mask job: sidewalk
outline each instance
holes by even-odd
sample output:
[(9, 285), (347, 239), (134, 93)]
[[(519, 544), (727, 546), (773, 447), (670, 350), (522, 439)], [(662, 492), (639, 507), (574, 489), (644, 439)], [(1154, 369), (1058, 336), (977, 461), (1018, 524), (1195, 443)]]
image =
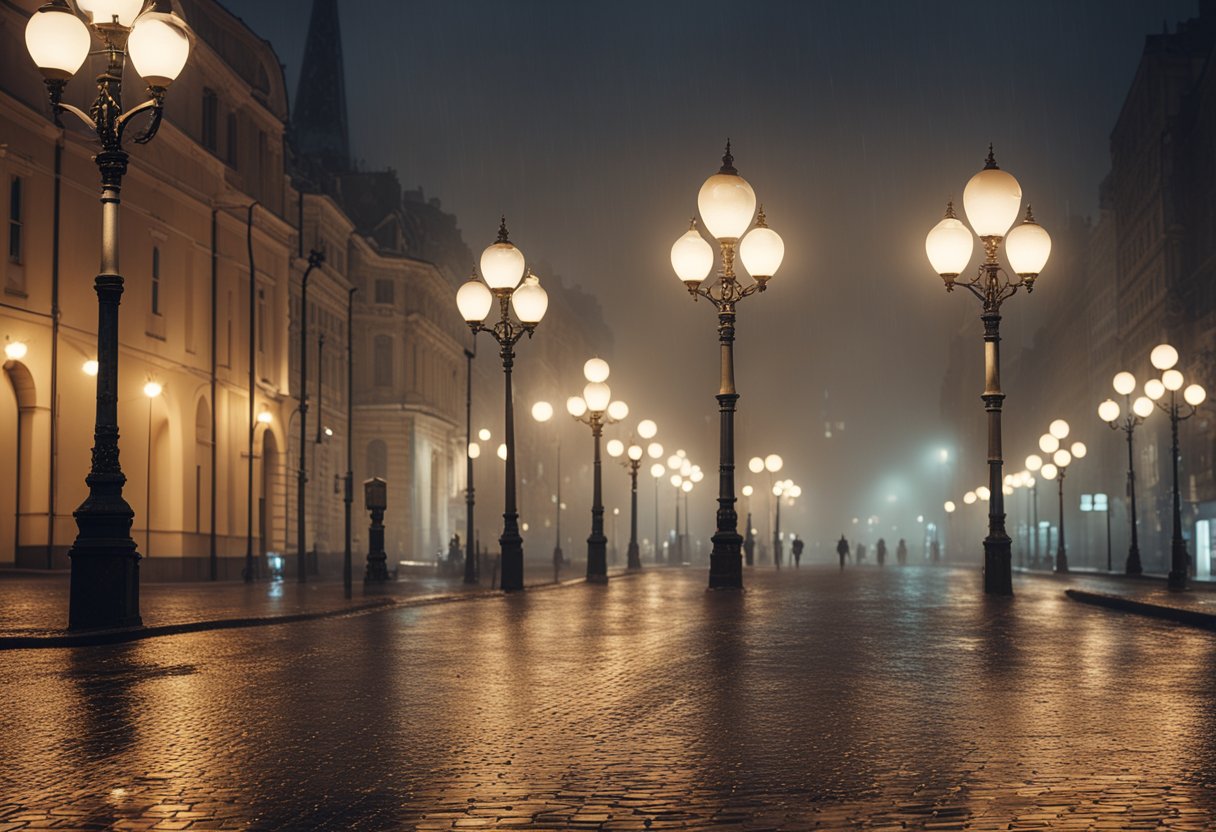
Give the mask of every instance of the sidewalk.
[(1164, 577), (1127, 576), (1120, 574), (1073, 572), (1063, 575), (1037, 571), (1017, 570), (1022, 577), (1058, 582), (1065, 587), (1065, 592), (1072, 600), (1105, 608), (1154, 617), (1200, 628), (1216, 630), (1216, 583), (1191, 581), (1188, 591), (1169, 591)]
[[(132, 632), (148, 637), (203, 630), (282, 623), (342, 615), (402, 604), (415, 604), (496, 596), (501, 593), (485, 584), (467, 586), (458, 578), (406, 575), (365, 594), (361, 579), (355, 581), (351, 599), (344, 598), (341, 581), (316, 580), (301, 584), (294, 581), (195, 583), (143, 583), (140, 588), (140, 609), (145, 629), (93, 640), (98, 643), (128, 640)], [(68, 575), (62, 574), (0, 573), (0, 648), (70, 646), (81, 638), (67, 639)], [(530, 590), (582, 582), (583, 578), (568, 570), (560, 584), (553, 584), (551, 570), (532, 569), (524, 581)], [(612, 569), (609, 576), (618, 577), (622, 572)]]

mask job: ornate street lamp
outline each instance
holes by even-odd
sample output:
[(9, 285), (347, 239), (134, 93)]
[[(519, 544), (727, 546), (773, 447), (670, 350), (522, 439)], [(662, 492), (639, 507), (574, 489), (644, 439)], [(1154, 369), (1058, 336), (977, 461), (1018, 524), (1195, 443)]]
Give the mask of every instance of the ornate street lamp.
[(775, 525), (769, 526), (772, 530), (773, 554), (775, 567), (780, 569), (782, 558), (782, 543), (780, 537), (780, 503), (781, 489), (777, 487), (784, 484), (774, 482), (773, 475), (781, 470), (783, 466), (783, 459), (777, 454), (770, 454), (765, 457), (754, 457), (749, 460), (748, 466), (750, 471), (755, 474), (768, 472), (769, 491), (775, 498)]
[[(934, 269), (942, 276), (948, 293), (960, 284), (981, 300), (985, 347), (985, 386), (982, 396), (988, 416), (988, 452), (990, 501), (988, 531), (985, 541), (984, 591), (989, 594), (1012, 595), (1011, 541), (1006, 531), (1002, 479), (1001, 409), (1004, 397), (1000, 384), (999, 337), (1001, 304), (1024, 286), (1029, 294), (1048, 259), (1052, 243), (1046, 231), (1034, 221), (1029, 204), (1023, 222), (1011, 229), (1020, 211), (1022, 191), (1015, 177), (997, 167), (991, 145), (984, 169), (971, 178), (964, 191), (964, 207), (972, 227), (983, 243), (985, 258), (974, 277), (958, 280), (971, 259), (975, 242), (971, 231), (955, 215), (952, 203), (948, 203), (944, 218), (928, 233), (925, 250)], [(1010, 278), (996, 257), (1002, 242), (1015, 278)]]
[[(627, 553), (627, 570), (640, 570), (642, 566), (637, 537), (637, 489), (638, 471), (643, 457), (649, 455), (653, 460), (662, 456), (663, 449), (660, 444), (651, 442), (648, 450), (632, 441), (627, 447), (621, 440), (610, 440), (607, 445), (609, 456), (617, 459), (629, 471), (631, 483), (631, 533)], [(647, 419), (637, 424), (636, 437), (645, 440), (653, 439), (657, 432), (657, 424), (652, 420)]]
[[(1034, 569), (1040, 565), (1041, 556), (1040, 537), (1038, 519), (1037, 479), (1032, 476), (1029, 481), (1032, 518), (1033, 549), (1031, 564)], [(1045, 466), (1043, 458), (1036, 454), (1027, 455), (1025, 463), (1029, 474), (1040, 473)]]
[[(95, 136), (101, 149), (94, 158), (101, 174), (102, 231), (101, 264), (95, 283), (99, 309), (95, 436), (91, 469), (86, 479), (90, 493), (75, 513), (79, 533), (69, 553), (72, 565), (69, 617), (69, 630), (140, 626), (138, 570), (139, 553), (130, 533), (134, 513), (122, 495), (125, 479), (119, 461), (117, 410), (118, 356), (118, 307), (124, 287), (119, 268), (119, 213), (122, 181), (130, 159), (124, 147), (127, 127), (138, 115), (148, 115), (147, 125), (131, 139), (141, 145), (153, 139), (161, 123), (166, 89), (182, 70), (190, 52), (190, 34), (184, 22), (158, 2), (145, 12), (146, 0), (77, 0), (75, 9), (65, 0), (52, 0), (30, 17), (25, 34), (28, 51), (44, 77), (56, 125), (64, 112), (77, 116)], [(65, 87), (89, 56), (94, 36), (99, 40), (108, 65), (97, 79), (98, 96), (89, 114), (62, 100)], [(148, 99), (124, 113), (122, 106), (123, 75), (128, 55), (147, 86)]]
[(743, 548), (745, 556), (745, 565), (748, 567), (754, 567), (754, 550), (755, 546), (750, 499), (754, 492), (753, 486), (749, 484), (742, 486), (741, 493), (746, 501), (746, 532), (744, 536)]
[[(659, 539), (659, 482), (666, 474), (666, 468), (662, 463), (656, 462), (651, 465), (650, 473), (654, 481), (654, 535), (653, 544), (654, 548), (653, 559), (656, 564), (662, 563), (661, 549)], [(661, 457), (661, 445), (660, 450)]]
[[(307, 445), (307, 415), (309, 407), (309, 399), (307, 390), (308, 372), (308, 295), (309, 279), (313, 271), (323, 265), (325, 258), (324, 251), (313, 249), (309, 254), (306, 268), (301, 278), (300, 353), (300, 387), (297, 411), (300, 417), (299, 436), (300, 451), (297, 472), (297, 582), (305, 582), (307, 562), (306, 539)], [(244, 582), (253, 582), (254, 575), (252, 545), (247, 546)], [(321, 402), (318, 400), (318, 427), (321, 423)], [(320, 355), (318, 361), (318, 377), (321, 372)], [(323, 349), (324, 339), (322, 334), (319, 348)]]
[(592, 527), (588, 540), (587, 569), (587, 581), (591, 583), (607, 583), (607, 540), (604, 534), (603, 522), (601, 462), (601, 439), (603, 426), (622, 420), (628, 416), (629, 408), (623, 401), (612, 401), (610, 387), (605, 383), (610, 373), (607, 361), (593, 357), (584, 364), (584, 375), (587, 382), (581, 396), (570, 397), (567, 401), (567, 410), (573, 418), (590, 426), (594, 443)]
[[(560, 522), (562, 506), (561, 495), (561, 438), (560, 431), (557, 431), (556, 454), (556, 475), (557, 487), (554, 501), (556, 514), (555, 527), (554, 563), (562, 564), (564, 558), (561, 547), (561, 526)], [(546, 423), (552, 419), (554, 412), (552, 405), (546, 401), (538, 401), (533, 406), (531, 412), (533, 419), (539, 423)]]
[[(1155, 368), (1162, 371), (1161, 379), (1149, 379), (1144, 386), (1145, 395), (1170, 417), (1172, 442), (1171, 446), (1173, 483), (1172, 504), (1171, 568), (1168, 577), (1169, 589), (1182, 590), (1187, 588), (1189, 573), (1189, 557), (1181, 529), (1180, 495), (1178, 469), (1179, 452), (1178, 423), (1192, 417), (1206, 398), (1206, 390), (1200, 384), (1191, 384), (1183, 389), (1185, 382), (1183, 374), (1174, 367), (1178, 361), (1178, 352), (1169, 344), (1161, 344), (1151, 351), (1150, 360)], [(1183, 403), (1178, 402), (1177, 392), (1182, 389)], [(1167, 391), (1169, 395), (1168, 404), (1163, 400)]]
[(1128, 455), (1128, 468), (1127, 489), (1130, 505), (1131, 541), (1125, 569), (1127, 575), (1141, 575), (1143, 571), (1138, 542), (1138, 516), (1136, 507), (1133, 438), (1135, 430), (1154, 409), (1152, 400), (1144, 396), (1137, 397), (1133, 402), (1131, 395), (1138, 385), (1133, 373), (1124, 371), (1115, 375), (1112, 384), (1116, 392), (1124, 397), (1125, 415), (1119, 404), (1110, 398), (1099, 404), (1098, 415), (1111, 429), (1122, 430), (1126, 436)]
[[(491, 334), (499, 345), (505, 380), (505, 453), (504, 526), (500, 537), (501, 563), (500, 588), (505, 591), (519, 591), (524, 589), (522, 537), (519, 530), (516, 488), (512, 378), (515, 345), (526, 333), (530, 338), (547, 310), (548, 298), (537, 277), (529, 271), (525, 277), (525, 259), (522, 253), (510, 240), (503, 216), (496, 241), (482, 252), (480, 264), (485, 284), (474, 274), (457, 291), (457, 305), (462, 316), (475, 334), (483, 331)], [(496, 298), (498, 302), (499, 319), (488, 327), (483, 324)], [(511, 320), (512, 307), (520, 323)]]
[[(738, 534), (734, 487), (734, 437), (733, 420), (738, 398), (734, 381), (733, 345), (735, 336), (735, 311), (737, 303), (753, 293), (763, 291), (783, 260), (785, 246), (780, 236), (768, 228), (762, 205), (757, 216), (755, 191), (736, 171), (728, 142), (720, 170), (705, 181), (698, 195), (698, 210), (706, 230), (717, 240), (721, 259), (717, 281), (701, 288), (714, 265), (714, 252), (693, 221), (691, 227), (672, 247), (671, 260), (675, 271), (694, 298), (705, 297), (717, 310), (721, 359), (720, 391), (717, 395), (720, 414), (720, 474), (717, 521), (710, 561), (710, 589), (742, 589), (742, 537)], [(738, 282), (734, 269), (736, 251), (754, 282), (744, 287)]]
[(1050, 456), (1052, 463), (1044, 464), (1040, 467), (1041, 475), (1048, 480), (1058, 479), (1058, 494), (1059, 514), (1056, 558), (1054, 572), (1066, 574), (1069, 570), (1066, 549), (1064, 507), (1064, 482), (1067, 470), (1073, 460), (1083, 458), (1087, 452), (1086, 446), (1080, 441), (1072, 443), (1070, 449), (1062, 447), (1062, 441), (1070, 434), (1070, 427), (1064, 419), (1053, 420), (1048, 431), (1039, 438), (1039, 449)]

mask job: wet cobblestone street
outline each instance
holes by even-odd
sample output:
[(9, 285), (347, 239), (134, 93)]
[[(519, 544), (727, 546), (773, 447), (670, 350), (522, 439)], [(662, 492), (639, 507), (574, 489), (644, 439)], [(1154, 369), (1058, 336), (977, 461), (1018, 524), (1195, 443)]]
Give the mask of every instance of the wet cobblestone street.
[(1136, 829), (1216, 829), (1216, 643), (1210, 633), (1075, 604), (1051, 581), (1019, 580), (1014, 601), (984, 599), (978, 572), (927, 568), (837, 571), (816, 569), (748, 572), (746, 594), (706, 593), (703, 570), (651, 572), (610, 583), (265, 628), (192, 634), (104, 648), (10, 652), (0, 656), (0, 830), (49, 829)]

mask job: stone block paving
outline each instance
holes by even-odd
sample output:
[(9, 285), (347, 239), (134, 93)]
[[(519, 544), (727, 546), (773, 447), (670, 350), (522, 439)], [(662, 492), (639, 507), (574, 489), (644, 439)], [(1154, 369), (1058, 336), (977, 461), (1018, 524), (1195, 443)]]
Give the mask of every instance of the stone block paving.
[(199, 633), (108, 647), (7, 653), (0, 662), (0, 831), (46, 829), (339, 830), (1211, 830), (1216, 828), (1216, 647), (1210, 634), (1136, 617), (1100, 614), (1067, 600), (1050, 581), (1023, 581), (1013, 601), (982, 598), (977, 572), (891, 567), (840, 573), (826, 569), (749, 572), (747, 593), (707, 593), (702, 569), (658, 572), (610, 583), (266, 628)]

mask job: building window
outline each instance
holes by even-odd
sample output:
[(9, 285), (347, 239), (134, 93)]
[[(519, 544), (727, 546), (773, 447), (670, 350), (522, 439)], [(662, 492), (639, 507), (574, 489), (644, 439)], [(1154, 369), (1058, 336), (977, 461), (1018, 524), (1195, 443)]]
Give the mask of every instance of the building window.
[(151, 310), (154, 315), (161, 315), (159, 300), (160, 296), (160, 256), (159, 247), (154, 246), (152, 250), (151, 277)]
[(23, 180), (19, 177), (13, 176), (10, 182), (9, 240), (8, 253), (10, 261), (17, 263), (22, 262), (23, 202)]
[(229, 112), (227, 116), (226, 135), (226, 160), (229, 166), (235, 169), (239, 169), (238, 158), (238, 127), (237, 116), (235, 112)]
[(392, 304), (394, 301), (394, 285), (392, 279), (377, 279), (375, 282), (375, 302), (378, 304)]
[(392, 338), (389, 336), (379, 335), (374, 338), (374, 354), (373, 365), (374, 383), (376, 387), (391, 387), (393, 383)]
[(218, 122), (218, 97), (215, 91), (209, 88), (204, 88), (202, 102), (202, 125), (201, 136), (203, 145), (212, 152), (216, 151), (218, 144), (217, 140)]

